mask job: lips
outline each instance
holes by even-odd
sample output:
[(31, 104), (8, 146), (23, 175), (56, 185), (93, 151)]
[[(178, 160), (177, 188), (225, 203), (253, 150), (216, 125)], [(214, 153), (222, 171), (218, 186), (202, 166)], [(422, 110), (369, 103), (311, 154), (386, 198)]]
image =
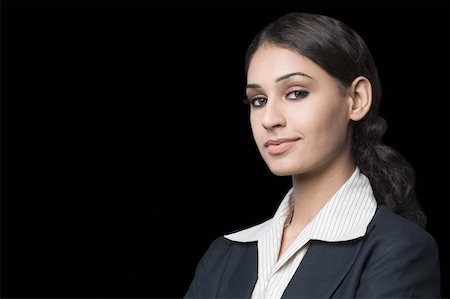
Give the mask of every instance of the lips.
[(286, 138), (284, 139), (268, 140), (264, 145), (267, 149), (270, 154), (272, 154), (276, 155), (281, 154), (287, 151), (295, 145), (295, 143), (301, 138), (290, 138), (288, 139)]

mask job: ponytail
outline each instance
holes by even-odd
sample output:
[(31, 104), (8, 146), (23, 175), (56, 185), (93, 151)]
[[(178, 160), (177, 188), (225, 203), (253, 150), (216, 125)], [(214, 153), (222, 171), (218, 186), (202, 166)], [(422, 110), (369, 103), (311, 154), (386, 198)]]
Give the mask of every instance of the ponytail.
[(398, 214), (415, 223), (423, 228), (426, 226), (426, 217), (417, 200), (414, 188), (415, 180), (415, 172), (409, 163), (399, 152), (392, 148), (383, 144), (381, 140), (387, 128), (387, 123), (382, 117), (369, 113), (364, 119), (359, 122), (355, 123), (353, 138), (353, 153), (357, 164), (363, 174), (367, 176), (371, 183), (374, 195), (378, 202), (385, 205)]

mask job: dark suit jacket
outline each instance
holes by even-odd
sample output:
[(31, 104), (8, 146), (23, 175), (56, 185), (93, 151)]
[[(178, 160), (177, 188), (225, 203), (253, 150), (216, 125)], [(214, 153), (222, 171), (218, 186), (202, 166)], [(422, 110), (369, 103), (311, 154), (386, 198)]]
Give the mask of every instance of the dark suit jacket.
[[(326, 242), (313, 240), (299, 267), (287, 287), (282, 298), (440, 298), (440, 269), (437, 245), (433, 237), (424, 230), (402, 217), (395, 214), (385, 206), (379, 206), (365, 236), (355, 240), (343, 242)], [(250, 298), (257, 279), (257, 242), (242, 243), (232, 241), (220, 236), (211, 245), (198, 264), (194, 278), (184, 298)]]

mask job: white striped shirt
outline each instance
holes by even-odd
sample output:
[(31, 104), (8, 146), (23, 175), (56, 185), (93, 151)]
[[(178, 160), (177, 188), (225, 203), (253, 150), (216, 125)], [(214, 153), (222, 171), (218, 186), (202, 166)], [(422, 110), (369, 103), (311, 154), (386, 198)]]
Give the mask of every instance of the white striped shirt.
[(230, 240), (240, 242), (252, 242), (257, 241), (258, 255), (258, 279), (252, 294), (252, 299), (260, 299), (264, 298), (277, 299), (281, 297), (300, 264), (308, 249), (310, 240), (320, 240), (329, 242), (346, 241), (358, 238), (365, 235), (367, 228), (375, 213), (377, 204), (369, 181), (365, 175), (360, 172), (357, 166), (355, 171), (296, 238), (283, 255), (278, 260), (278, 255), (284, 227), (288, 224), (292, 217), (293, 211), (293, 188), (291, 188), (284, 198), (272, 219), (258, 225), (224, 236)]

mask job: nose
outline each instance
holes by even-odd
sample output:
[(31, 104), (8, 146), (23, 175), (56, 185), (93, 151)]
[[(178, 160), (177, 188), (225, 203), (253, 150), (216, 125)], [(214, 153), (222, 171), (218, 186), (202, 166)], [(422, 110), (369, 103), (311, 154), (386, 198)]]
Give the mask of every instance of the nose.
[(264, 108), (264, 113), (262, 119), (262, 126), (267, 130), (271, 130), (274, 128), (279, 127), (283, 127), (286, 125), (286, 121), (284, 117), (281, 105), (275, 100), (268, 100)]

